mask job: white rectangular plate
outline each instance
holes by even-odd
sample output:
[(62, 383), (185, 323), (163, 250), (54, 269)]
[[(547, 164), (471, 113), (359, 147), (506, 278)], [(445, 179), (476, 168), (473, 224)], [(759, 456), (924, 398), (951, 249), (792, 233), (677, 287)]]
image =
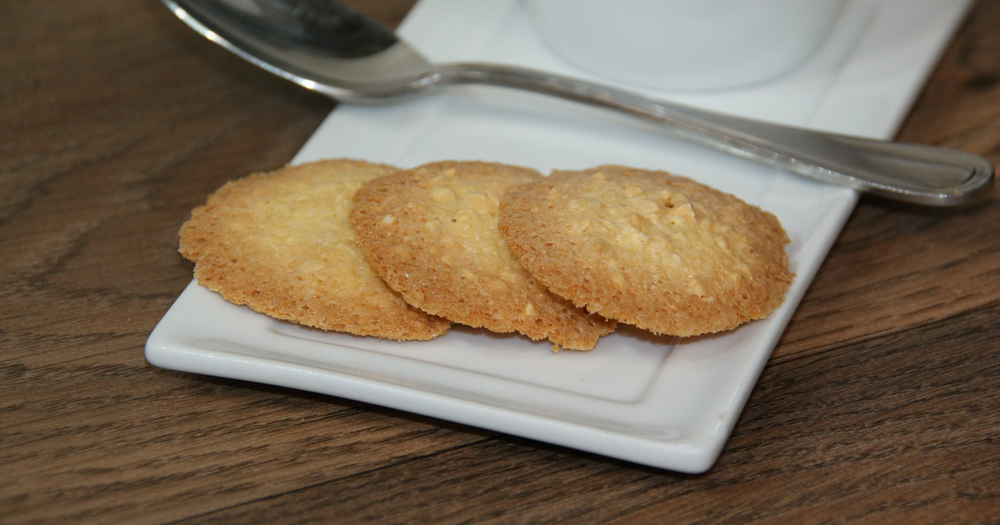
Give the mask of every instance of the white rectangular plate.
[[(192, 281), (151, 334), (146, 345), (147, 361), (160, 367), (271, 384), (339, 396), (552, 443), (661, 468), (692, 473), (704, 472), (714, 464), (779, 336), (857, 200), (854, 191), (815, 183), (673, 140), (647, 124), (566, 102), (501, 89), (467, 86), (430, 97), (384, 107), (337, 107), (296, 158), (295, 162), (337, 157), (352, 157), (409, 167), (432, 160), (477, 159), (532, 166), (542, 171), (616, 163), (683, 174), (733, 194), (776, 214), (790, 235), (789, 262), (797, 276), (782, 307), (768, 318), (722, 335), (678, 341), (624, 328), (602, 340), (592, 352), (550, 352), (549, 344), (459, 327), (431, 342), (397, 343), (312, 330), (274, 320), (228, 302)], [(715, 93), (650, 93), (694, 105), (801, 126), (876, 137), (891, 137), (965, 10), (968, 2), (854, 0), (824, 47), (809, 62), (783, 78), (755, 88)], [(434, 61), (504, 61), (589, 78), (554, 56), (533, 33), (517, 1), (422, 0), (399, 29), (403, 37)]]

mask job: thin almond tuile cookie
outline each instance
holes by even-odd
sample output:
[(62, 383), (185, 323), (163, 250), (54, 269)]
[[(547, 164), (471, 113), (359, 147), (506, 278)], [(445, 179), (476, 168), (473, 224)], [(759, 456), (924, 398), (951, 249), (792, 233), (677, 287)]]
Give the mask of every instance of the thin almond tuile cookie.
[(433, 163), (370, 181), (356, 192), (351, 216), (359, 245), (383, 279), (412, 305), (455, 322), (501, 333), (518, 332), (534, 340), (547, 339), (556, 346), (574, 350), (591, 350), (600, 337), (613, 331), (615, 323), (584, 311), (550, 292), (521, 266), (500, 235), (496, 224), (500, 196), (510, 186), (539, 180), (543, 178), (536, 170), (497, 163), (446, 161)]
[(180, 254), (195, 263), (194, 275), (198, 282), (233, 302), (270, 316), (316, 328), (395, 340), (429, 340), (446, 332), (451, 323), (411, 307), (379, 278), (356, 246), (349, 216), (352, 194), (367, 180), (399, 171), (391, 166), (347, 159), (335, 159), (287, 167), (272, 172), (255, 174), (226, 184), (208, 197), (206, 204), (195, 209), (180, 230)]
[(661, 334), (691, 336), (729, 330), (749, 321), (763, 318), (780, 305), (792, 279), (784, 246), (790, 241), (774, 215), (700, 183), (664, 172), (608, 165), (581, 171), (557, 171), (542, 180), (513, 188), (502, 197), (498, 228), (524, 266), (555, 293), (594, 313)]

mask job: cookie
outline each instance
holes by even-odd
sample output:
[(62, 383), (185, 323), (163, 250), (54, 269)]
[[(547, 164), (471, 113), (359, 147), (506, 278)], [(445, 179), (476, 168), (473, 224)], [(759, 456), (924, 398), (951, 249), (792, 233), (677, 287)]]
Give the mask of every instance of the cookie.
[(590, 350), (601, 336), (613, 331), (614, 323), (598, 316), (589, 314), (550, 292), (521, 266), (500, 235), (496, 224), (500, 196), (509, 187), (542, 179), (539, 173), (531, 169), (494, 163), (449, 161), (429, 164), (367, 182), (355, 195), (351, 218), (359, 245), (381, 277), (411, 304), (429, 313), (463, 324), (501, 333), (518, 332), (534, 340), (547, 339), (558, 347), (576, 350)]
[(781, 303), (791, 280), (784, 246), (790, 241), (775, 216), (727, 194), (682, 177), (662, 172), (607, 165), (583, 171), (557, 171), (544, 179), (510, 189), (501, 200), (499, 230), (526, 269), (557, 294), (594, 313), (661, 334), (691, 336), (729, 330), (749, 321), (763, 318)]
[(411, 307), (379, 278), (355, 244), (349, 214), (353, 194), (365, 181), (399, 171), (394, 167), (354, 160), (338, 159), (292, 166), (230, 182), (209, 196), (206, 204), (195, 209), (180, 230), (180, 253), (195, 263), (194, 274), (198, 282), (232, 302), (279, 319), (291, 321), (310, 327), (396, 340), (428, 340), (446, 332), (451, 323)]

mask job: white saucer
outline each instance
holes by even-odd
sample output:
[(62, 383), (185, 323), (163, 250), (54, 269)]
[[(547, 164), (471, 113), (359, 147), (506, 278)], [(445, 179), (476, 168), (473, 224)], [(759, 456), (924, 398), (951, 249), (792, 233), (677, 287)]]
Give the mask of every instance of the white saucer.
[[(341, 107), (335, 110), (294, 160), (352, 157), (407, 167), (438, 159), (481, 159), (525, 165), (543, 170), (619, 163), (688, 175), (777, 214), (791, 237), (790, 262), (797, 276), (783, 306), (768, 318), (723, 335), (680, 342), (625, 329), (602, 340), (592, 353), (551, 352), (547, 343), (459, 328), (431, 342), (397, 343), (312, 330), (276, 321), (230, 303), (192, 282), (149, 336), (145, 354), (150, 363), (164, 368), (271, 384), (339, 396), (584, 450), (647, 465), (691, 473), (707, 471), (716, 460), (779, 336), (857, 200), (853, 191), (812, 182), (672, 140), (644, 124), (604, 112), (530, 94), (468, 86), (439, 95), (384, 107)], [(686, 103), (797, 125), (877, 137), (891, 137), (968, 5), (966, 1), (910, 0), (878, 1), (854, 0), (845, 19), (815, 59), (785, 78), (749, 90), (703, 94), (657, 94)], [(400, 28), (402, 36), (432, 59), (510, 62), (587, 77), (557, 59), (532, 32), (517, 1), (422, 0)]]

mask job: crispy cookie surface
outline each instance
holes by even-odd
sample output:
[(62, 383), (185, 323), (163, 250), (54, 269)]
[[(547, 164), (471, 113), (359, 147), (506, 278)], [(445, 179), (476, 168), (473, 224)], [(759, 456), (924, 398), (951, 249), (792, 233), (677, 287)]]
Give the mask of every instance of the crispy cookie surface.
[(499, 197), (509, 187), (542, 179), (539, 173), (531, 169), (493, 163), (448, 161), (428, 164), (366, 183), (355, 195), (352, 218), (359, 244), (383, 279), (410, 303), (430, 313), (467, 325), (502, 333), (517, 332), (536, 340), (545, 339), (560, 347), (577, 350), (590, 350), (600, 337), (614, 330), (614, 323), (586, 312), (550, 292), (520, 265), (501, 237), (497, 227)]
[(498, 227), (525, 267), (553, 291), (590, 311), (660, 334), (691, 336), (731, 329), (748, 321), (763, 318), (780, 304), (791, 281), (785, 249), (789, 239), (775, 217), (732, 196), (687, 179), (666, 173), (606, 165), (583, 171), (557, 171), (543, 180), (513, 188), (502, 198)]
[(268, 173), (256, 174), (228, 183), (209, 196), (206, 204), (195, 209), (190, 219), (180, 228), (180, 253), (195, 263), (194, 274), (199, 283), (221, 294), (225, 299), (276, 318), (318, 328), (396, 340), (428, 340), (446, 332), (451, 323), (411, 307), (379, 278), (356, 246), (349, 216), (352, 194), (367, 180), (399, 171), (394, 167), (347, 159), (337, 159), (287, 167)]

